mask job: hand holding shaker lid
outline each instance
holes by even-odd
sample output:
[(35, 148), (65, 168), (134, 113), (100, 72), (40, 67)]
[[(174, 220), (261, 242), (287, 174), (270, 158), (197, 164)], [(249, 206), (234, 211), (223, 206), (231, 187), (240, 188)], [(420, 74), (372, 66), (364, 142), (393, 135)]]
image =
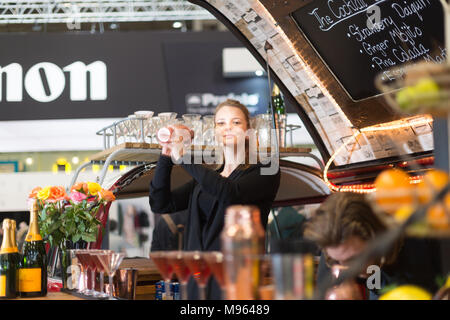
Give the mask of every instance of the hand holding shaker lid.
[(231, 300), (249, 300), (258, 299), (258, 288), (260, 284), (260, 263), (259, 258), (264, 252), (264, 231), (260, 219), (260, 210), (255, 206), (234, 205), (227, 208), (225, 216), (225, 224), (221, 235), (222, 249), (224, 257), (225, 285), (226, 299)]
[(160, 129), (159, 130), (157, 133), (157, 138), (159, 142), (165, 143), (169, 142), (173, 134), (174, 130), (172, 127), (164, 127)]
[(178, 140), (178, 142), (182, 142), (186, 145), (191, 143), (193, 136), (193, 131), (188, 128), (189, 127), (181, 126), (177, 127), (173, 126), (168, 126), (162, 128), (158, 130), (157, 135), (158, 141), (163, 142), (161, 143), (175, 142), (177, 142), (173, 140)]

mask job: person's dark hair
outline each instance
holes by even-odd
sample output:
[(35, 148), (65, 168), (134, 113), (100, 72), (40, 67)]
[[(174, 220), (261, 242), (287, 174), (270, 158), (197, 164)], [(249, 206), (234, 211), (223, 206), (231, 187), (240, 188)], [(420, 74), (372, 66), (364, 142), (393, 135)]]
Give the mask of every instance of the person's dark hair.
[[(313, 241), (322, 248), (338, 246), (343, 243), (352, 236), (356, 236), (366, 241), (370, 241), (380, 234), (387, 230), (387, 227), (379, 218), (364, 195), (360, 194), (345, 192), (331, 194), (321, 205), (306, 224), (304, 236)], [(394, 262), (397, 256), (399, 250), (400, 242), (395, 244), (391, 252), (384, 257), (386, 265)], [(327, 264), (332, 263), (324, 250), (324, 254), (327, 260)]]

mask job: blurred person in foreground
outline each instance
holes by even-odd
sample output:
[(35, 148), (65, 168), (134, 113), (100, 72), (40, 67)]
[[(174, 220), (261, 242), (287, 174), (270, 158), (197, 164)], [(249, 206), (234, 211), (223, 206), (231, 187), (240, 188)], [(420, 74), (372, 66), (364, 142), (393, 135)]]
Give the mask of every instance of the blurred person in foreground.
[[(318, 269), (317, 279), (318, 283), (328, 276), (333, 266), (339, 266), (348, 267), (366, 248), (368, 243), (387, 230), (387, 227), (377, 215), (364, 195), (346, 192), (331, 194), (327, 199), (317, 210), (306, 224), (305, 229), (305, 237), (315, 242), (322, 249), (322, 253)], [(440, 274), (440, 254), (437, 242), (426, 239), (407, 238), (403, 236), (391, 245), (391, 250), (379, 259), (370, 261), (366, 266), (361, 266), (361, 272), (357, 281), (365, 287), (365, 297), (371, 300), (379, 299), (380, 290), (389, 286), (407, 284), (417, 285), (433, 293), (438, 289), (436, 279)], [(380, 288), (368, 286), (368, 278), (372, 278), (373, 271), (367, 270), (370, 265), (378, 266), (380, 271)]]
[[(173, 213), (185, 209), (186, 219), (183, 238), (183, 250), (221, 251), (221, 241), (220, 237), (224, 224), (224, 218), (227, 207), (237, 204), (258, 206), (262, 225), (266, 228), (269, 213), (280, 183), (280, 171), (278, 166), (272, 174), (262, 174), (264, 168), (271, 168), (272, 163), (265, 165), (258, 163), (252, 163), (250, 155), (254, 150), (250, 150), (248, 131), (250, 127), (250, 118), (248, 109), (238, 101), (229, 99), (217, 106), (214, 115), (216, 139), (223, 152), (223, 160), (215, 170), (200, 164), (194, 164), (182, 163), (181, 165), (192, 177), (191, 181), (173, 191), (170, 186), (171, 172), (174, 163), (182, 159), (183, 141), (175, 140), (189, 132), (189, 128), (182, 125), (170, 126), (174, 133), (174, 141), (160, 142), (162, 149), (162, 153), (158, 161), (154, 176), (150, 184), (150, 190), (149, 199), (152, 211), (156, 213)], [(211, 276), (207, 289), (207, 299), (221, 299), (221, 291), (215, 279)], [(198, 295), (195, 280), (191, 277), (188, 287), (189, 299), (197, 299)]]

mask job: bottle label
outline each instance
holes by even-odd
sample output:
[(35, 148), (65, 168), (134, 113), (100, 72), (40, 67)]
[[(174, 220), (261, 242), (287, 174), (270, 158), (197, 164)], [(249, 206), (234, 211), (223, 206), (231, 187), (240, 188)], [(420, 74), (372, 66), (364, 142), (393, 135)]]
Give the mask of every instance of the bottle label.
[(6, 295), (6, 275), (1, 275), (0, 278), (0, 295), (1, 297), (5, 297)]
[(37, 292), (41, 291), (41, 268), (22, 268), (24, 269), (19, 269), (19, 291), (22, 292)]
[(43, 240), (40, 234), (28, 234), (26, 237), (25, 241), (29, 242), (34, 241), (38, 241)]

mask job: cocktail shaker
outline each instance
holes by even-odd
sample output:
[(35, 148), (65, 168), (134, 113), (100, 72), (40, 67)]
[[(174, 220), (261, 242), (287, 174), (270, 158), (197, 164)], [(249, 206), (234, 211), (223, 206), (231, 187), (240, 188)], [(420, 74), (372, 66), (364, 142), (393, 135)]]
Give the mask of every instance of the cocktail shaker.
[(259, 295), (258, 291), (261, 280), (261, 257), (264, 253), (264, 231), (261, 224), (259, 209), (255, 206), (234, 205), (227, 208), (225, 216), (225, 224), (221, 236), (222, 250), (224, 257), (225, 285), (226, 299), (231, 300), (248, 300), (259, 299)]

